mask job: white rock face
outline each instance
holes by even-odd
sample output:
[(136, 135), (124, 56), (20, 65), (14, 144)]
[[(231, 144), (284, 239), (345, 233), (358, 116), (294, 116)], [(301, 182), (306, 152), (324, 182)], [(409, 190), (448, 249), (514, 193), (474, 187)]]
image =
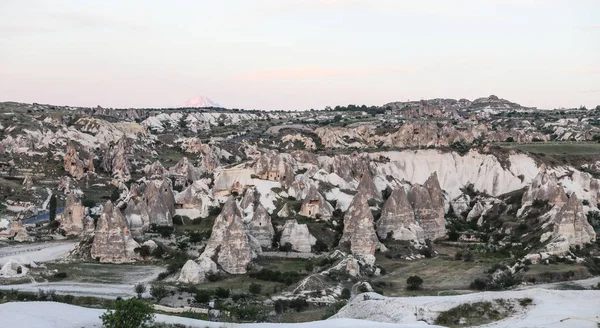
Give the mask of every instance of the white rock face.
[(196, 261), (188, 260), (184, 266), (182, 267), (180, 275), (178, 279), (179, 282), (188, 283), (198, 284), (206, 282), (206, 275), (209, 273), (214, 273), (218, 272), (217, 264), (208, 257), (201, 257)]
[(295, 212), (288, 203), (285, 203), (277, 214), (278, 217), (285, 218), (295, 217), (296, 213)]
[(175, 204), (177, 204), (180, 209), (189, 210), (195, 210), (194, 212), (197, 216), (189, 218), (194, 219), (198, 217), (206, 218), (209, 214), (209, 211), (212, 206), (217, 206), (218, 202), (213, 197), (210, 189), (203, 180), (198, 180), (179, 193), (175, 197)]
[(296, 220), (287, 220), (283, 228), (282, 235), (281, 234), (280, 244), (283, 245), (286, 243), (290, 243), (294, 251), (300, 252), (307, 253), (311, 252), (311, 248), (316, 242), (316, 238), (310, 234), (307, 224), (298, 224)]
[(555, 239), (553, 247), (555, 251), (559, 251), (558, 245), (562, 244), (566, 241), (565, 249), (560, 249), (563, 252), (568, 252), (570, 247), (579, 246), (596, 241), (596, 234), (593, 228), (588, 222), (584, 214), (582, 205), (575, 194), (572, 194), (567, 203), (562, 206), (556, 215), (552, 218), (553, 228), (553, 232), (552, 237)]
[(523, 206), (530, 205), (535, 201), (548, 201), (549, 204), (561, 206), (567, 202), (567, 196), (563, 188), (558, 183), (558, 181), (554, 173), (548, 173), (544, 165), (542, 165), (538, 174), (532, 182), (528, 190), (524, 194), (522, 200)]
[(308, 217), (314, 218), (319, 217), (323, 219), (328, 219), (332, 216), (334, 209), (318, 191), (316, 187), (310, 185), (308, 192), (302, 203), (300, 213), (298, 214)]
[(22, 265), (17, 261), (12, 259), (8, 261), (8, 262), (4, 264), (0, 270), (0, 277), (5, 278), (10, 278), (25, 277), (27, 274), (29, 270), (28, 268)]

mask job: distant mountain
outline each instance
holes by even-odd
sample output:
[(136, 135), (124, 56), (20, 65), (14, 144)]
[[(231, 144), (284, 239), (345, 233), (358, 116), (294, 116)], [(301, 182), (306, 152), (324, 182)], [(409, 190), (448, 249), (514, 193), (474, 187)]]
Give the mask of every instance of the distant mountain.
[(203, 96), (199, 96), (199, 97), (192, 98), (185, 102), (184, 104), (179, 107), (184, 108), (195, 108), (214, 107), (222, 107), (222, 106), (208, 98), (208, 97)]

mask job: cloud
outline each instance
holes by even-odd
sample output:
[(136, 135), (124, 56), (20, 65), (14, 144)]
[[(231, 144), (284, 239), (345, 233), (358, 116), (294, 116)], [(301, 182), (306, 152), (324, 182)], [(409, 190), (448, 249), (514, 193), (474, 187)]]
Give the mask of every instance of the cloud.
[(587, 90), (579, 91), (579, 93), (600, 93), (600, 89), (589, 89), (591, 90)]
[(600, 25), (588, 25), (584, 26), (579, 26), (578, 28), (585, 30), (600, 30)]
[(0, 28), (0, 35), (17, 35), (33, 33), (44, 33), (53, 32), (57, 29), (47, 27), (35, 26), (30, 26), (10, 25), (2, 25)]
[(330, 68), (318, 67), (307, 67), (305, 68), (288, 68), (267, 70), (251, 71), (235, 75), (235, 79), (250, 81), (286, 80), (312, 79), (321, 78), (350, 77), (391, 74), (403, 72), (407, 72), (409, 69), (401, 68), (369, 68), (357, 69), (353, 68), (349, 69)]

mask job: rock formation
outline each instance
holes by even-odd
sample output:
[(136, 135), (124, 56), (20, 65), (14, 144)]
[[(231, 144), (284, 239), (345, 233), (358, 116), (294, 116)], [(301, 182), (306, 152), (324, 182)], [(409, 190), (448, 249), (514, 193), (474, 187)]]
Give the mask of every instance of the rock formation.
[(218, 264), (223, 268), (223, 270), (231, 274), (243, 274), (247, 272), (247, 265), (251, 262), (253, 255), (248, 237), (240, 216), (234, 216), (227, 229), (224, 235), (220, 250), (217, 259)]
[(123, 214), (127, 222), (127, 226), (128, 226), (133, 236), (141, 236), (145, 232), (150, 229), (150, 216), (148, 211), (147, 202), (140, 199), (136, 200), (130, 199), (127, 206), (123, 212)]
[(381, 247), (374, 228), (374, 218), (368, 205), (369, 193), (359, 191), (354, 197), (344, 217), (344, 227), (343, 234), (340, 240), (340, 244), (349, 243), (351, 253), (361, 258), (368, 263), (373, 264), (375, 260), (374, 256), (376, 249)]
[(360, 182), (357, 188), (358, 191), (364, 193), (369, 200), (374, 199), (381, 202), (383, 199), (381, 193), (377, 188), (369, 172), (368, 171), (364, 171), (361, 178)]
[(552, 219), (553, 227), (553, 237), (563, 239), (569, 244), (564, 251), (568, 251), (570, 247), (581, 246), (588, 243), (594, 242), (596, 239), (596, 234), (593, 228), (588, 222), (584, 213), (582, 205), (576, 195), (572, 193), (566, 204), (563, 205), (558, 212)]
[(159, 179), (161, 180), (168, 176), (168, 172), (164, 167), (159, 161), (155, 161), (154, 163), (146, 165), (143, 169), (144, 174), (150, 178), (151, 179)]
[(64, 164), (64, 170), (70, 174), (74, 178), (78, 180), (84, 176), (84, 168), (86, 167), (83, 161), (79, 158), (77, 150), (74, 144), (69, 143), (65, 154), (63, 158)]
[(294, 175), (292, 166), (290, 162), (290, 158), (278, 153), (263, 153), (258, 159), (254, 166), (254, 171), (259, 178), (268, 180), (279, 181), (284, 188), (289, 188), (294, 181)]
[(234, 197), (230, 197), (225, 203), (219, 215), (214, 222), (211, 235), (208, 241), (202, 256), (213, 258), (216, 254), (217, 258), (217, 262), (226, 272), (234, 274), (241, 274), (246, 272), (246, 269), (252, 258), (253, 254), (248, 235), (244, 227), (240, 210), (236, 202)]
[(17, 261), (13, 259), (10, 259), (9, 261), (4, 264), (0, 270), (0, 277), (3, 278), (13, 278), (24, 277), (28, 274), (29, 269)]
[(298, 224), (296, 220), (287, 220), (283, 228), (280, 241), (280, 245), (283, 245), (289, 242), (292, 246), (292, 250), (299, 252), (307, 253), (311, 252), (311, 248), (316, 242), (316, 238), (310, 234), (307, 224)]
[(289, 204), (290, 203), (285, 203), (282, 207), (277, 214), (278, 217), (285, 218), (292, 218), (296, 216), (296, 212), (294, 210)]
[(332, 214), (334, 210), (333, 208), (318, 191), (316, 187), (310, 185), (308, 192), (301, 205), (300, 215), (313, 218), (319, 217), (326, 220), (331, 218)]
[(206, 218), (209, 214), (210, 207), (219, 205), (212, 196), (210, 189), (202, 180), (197, 180), (175, 196), (175, 203), (179, 209), (187, 210), (187, 216), (193, 219), (199, 217)]
[(424, 230), (424, 239), (434, 240), (445, 237), (446, 233), (444, 214), (444, 202), (442, 193), (437, 176), (436, 171), (425, 181), (424, 185), (414, 184), (408, 195), (409, 201), (414, 209), (416, 222)]
[(114, 207), (111, 201), (107, 201), (104, 206), (103, 211), (98, 220), (91, 249), (91, 257), (98, 260), (103, 263), (124, 263), (133, 262), (140, 257), (134, 251), (139, 245), (132, 237), (126, 223), (125, 219), (118, 208)]
[(116, 180), (123, 181), (127, 181), (131, 179), (130, 166), (127, 156), (131, 153), (132, 147), (132, 141), (123, 135), (115, 145), (111, 145), (109, 148), (104, 150), (104, 154), (101, 161), (101, 165), (104, 170), (111, 173)]
[(261, 247), (267, 248), (271, 247), (272, 241), (274, 234), (274, 229), (272, 225), (270, 216), (266, 209), (260, 204), (259, 204), (252, 218), (247, 226), (249, 234), (256, 239), (259, 243)]
[(199, 179), (200, 179), (200, 171), (191, 163), (187, 157), (183, 157), (177, 164), (169, 169), (170, 176), (174, 177), (176, 182), (176, 186), (186, 186)]
[(85, 209), (80, 200), (71, 192), (67, 197), (63, 213), (57, 217), (57, 221), (60, 223), (60, 227), (66, 236), (80, 236), (85, 233), (90, 233), (94, 231), (94, 227), (93, 220), (90, 221), (85, 215)]
[(175, 200), (169, 181), (165, 179), (161, 181), (157, 180), (150, 181), (146, 183), (143, 193), (144, 198), (147, 202), (148, 212), (150, 219), (150, 225), (154, 224), (158, 226), (172, 226), (172, 218), (175, 214)]
[(424, 242), (424, 231), (415, 221), (415, 216), (414, 211), (408, 200), (407, 194), (404, 188), (400, 188), (394, 189), (384, 205), (382, 210), (380, 219), (376, 222), (377, 232), (380, 239), (386, 239), (391, 232), (391, 239), (398, 240), (411, 240), (419, 242)]
[(523, 207), (527, 205), (531, 205), (535, 200), (542, 201), (548, 201), (549, 204), (554, 205), (564, 205), (568, 200), (563, 188), (559, 185), (556, 177), (554, 173), (548, 173), (544, 164), (540, 165), (540, 171), (531, 184), (528, 190), (523, 194), (522, 203)]
[(208, 257), (200, 257), (197, 261), (189, 260), (186, 263), (182, 268), (178, 280), (179, 282), (186, 283), (198, 284), (206, 282), (206, 275), (212, 273), (218, 272), (217, 264)]

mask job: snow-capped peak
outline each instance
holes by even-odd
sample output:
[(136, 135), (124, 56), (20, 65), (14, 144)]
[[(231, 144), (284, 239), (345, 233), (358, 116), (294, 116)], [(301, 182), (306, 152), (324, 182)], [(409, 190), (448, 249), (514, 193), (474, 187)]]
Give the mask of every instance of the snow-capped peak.
[(208, 98), (208, 97), (203, 96), (199, 96), (199, 97), (192, 98), (185, 102), (181, 107), (183, 108), (187, 108), (194, 107), (192, 108), (212, 107), (222, 107), (222, 106)]

